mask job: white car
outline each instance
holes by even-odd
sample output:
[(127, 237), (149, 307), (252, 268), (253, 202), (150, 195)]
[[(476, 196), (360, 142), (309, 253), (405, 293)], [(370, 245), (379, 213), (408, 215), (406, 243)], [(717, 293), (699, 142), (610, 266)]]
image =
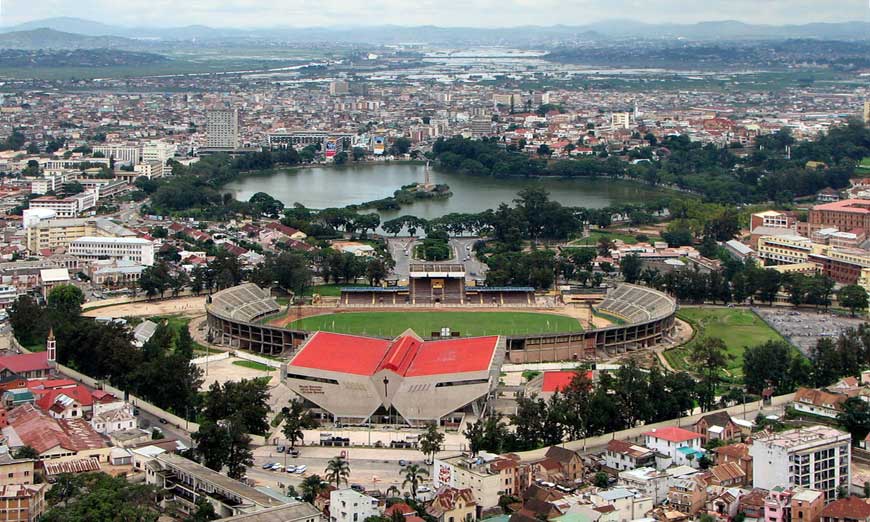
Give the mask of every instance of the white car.
[(297, 474), (301, 474), (305, 472), (307, 469), (307, 465), (301, 465), (296, 467), (296, 472)]
[(277, 471), (279, 472), (284, 470), (284, 466), (280, 464), (275, 464), (272, 468), (271, 467), (272, 471)]
[(288, 473), (295, 473), (296, 469), (296, 466), (290, 465), (288, 465), (285, 471)]

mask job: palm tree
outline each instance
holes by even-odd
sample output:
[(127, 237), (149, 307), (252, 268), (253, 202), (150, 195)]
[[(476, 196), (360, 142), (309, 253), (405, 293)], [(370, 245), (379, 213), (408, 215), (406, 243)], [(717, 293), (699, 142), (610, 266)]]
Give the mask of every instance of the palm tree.
[(406, 468), (405, 477), (402, 486), (404, 487), (410, 484), (411, 490), (411, 497), (416, 500), (417, 490), (421, 479), (429, 475), (428, 471), (424, 468), (416, 464), (411, 464)]
[(314, 474), (306, 477), (300, 485), (300, 489), (304, 500), (311, 503), (317, 496), (320, 493), (326, 488), (327, 484), (319, 475)]
[(325, 471), (325, 477), (329, 483), (335, 483), (336, 487), (340, 487), (342, 481), (343, 482), (347, 483), (350, 472), (349, 464), (345, 458), (341, 456), (336, 456), (328, 461)]
[(399, 489), (396, 485), (391, 485), (386, 491), (385, 493), (387, 498), (393, 498), (400, 497), (401, 493)]

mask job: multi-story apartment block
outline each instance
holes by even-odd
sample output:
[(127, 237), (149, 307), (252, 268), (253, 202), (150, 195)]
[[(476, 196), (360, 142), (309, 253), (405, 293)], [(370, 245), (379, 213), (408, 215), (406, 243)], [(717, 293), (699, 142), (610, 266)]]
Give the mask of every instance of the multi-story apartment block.
[(813, 244), (810, 239), (799, 236), (763, 236), (758, 239), (757, 246), (757, 256), (761, 259), (773, 264), (794, 264), (807, 262), (809, 256), (813, 251)]
[(462, 455), (441, 460), (437, 458), (434, 463), (433, 483), (436, 488), (446, 485), (458, 489), (471, 489), (478, 504), (484, 509), (493, 507), (498, 505), (499, 498), (503, 495), (518, 495), (520, 491), (519, 486), (519, 472), (517, 463), (513, 460), (481, 454), (477, 456)]
[(223, 110), (211, 110), (207, 112), (207, 121), (206, 130), (207, 136), (206, 145), (208, 148), (229, 149), (236, 149), (240, 146), (239, 135), (239, 118), (237, 109), (227, 109)]
[(56, 216), (60, 218), (78, 217), (83, 212), (96, 206), (97, 198), (97, 193), (90, 191), (86, 191), (75, 195), (63, 198), (51, 196), (46, 196), (37, 198), (30, 201), (29, 208), (41, 208), (53, 210)]
[(828, 502), (837, 498), (837, 489), (841, 486), (849, 487), (851, 482), (850, 449), (851, 438), (849, 434), (827, 426), (818, 425), (758, 436), (750, 447), (749, 452), (753, 459), (753, 487), (771, 490), (778, 486), (793, 488), (800, 487), (815, 489), (823, 492)]

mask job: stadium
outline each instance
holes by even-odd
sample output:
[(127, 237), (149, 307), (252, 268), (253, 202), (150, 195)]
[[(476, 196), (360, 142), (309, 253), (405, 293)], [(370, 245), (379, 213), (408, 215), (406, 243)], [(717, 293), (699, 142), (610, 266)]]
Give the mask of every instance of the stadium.
[[(390, 294), (397, 297), (380, 302), (381, 289), (354, 289), (345, 293), (332, 307), (288, 307), (284, 311), (268, 291), (249, 283), (219, 291), (206, 299), (208, 336), (212, 343), (285, 359), (281, 373), (281, 380), (323, 419), (346, 424), (391, 424), (418, 425), (433, 421), (445, 426), (458, 425), (466, 414), (480, 416), (492, 399), (503, 363), (570, 361), (593, 361), (667, 341), (674, 330), (676, 303), (664, 293), (648, 288), (629, 284), (618, 284), (585, 308), (596, 317), (598, 326), (584, 329), (578, 320), (557, 314), (558, 308), (531, 307), (525, 289), (508, 289), (500, 293), (497, 302), (487, 307), (469, 296), (474, 288), (440, 283), (440, 272), (428, 271), (425, 281), (415, 281), (408, 287), (400, 287)], [(504, 318), (507, 323), (517, 314), (529, 314), (549, 326), (575, 325), (559, 332), (541, 331), (521, 334), (494, 331), (489, 335), (431, 326), (442, 324), (442, 318), (461, 316), (469, 326), (484, 317)], [(406, 328), (393, 336), (336, 332), (338, 322), (360, 313), (364, 321), (390, 322), (393, 328)], [(427, 317), (430, 328), (414, 331), (403, 324), (407, 315)], [(310, 319), (322, 319), (317, 330), (298, 328), (307, 313)], [(422, 292), (422, 297), (411, 290), (411, 286)], [(347, 299), (362, 301), (347, 304)]]

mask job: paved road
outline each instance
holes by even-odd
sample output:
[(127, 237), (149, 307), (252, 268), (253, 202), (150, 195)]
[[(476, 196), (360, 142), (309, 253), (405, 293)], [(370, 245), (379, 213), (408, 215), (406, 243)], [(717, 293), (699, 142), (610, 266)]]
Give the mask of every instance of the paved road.
[(396, 264), (393, 270), (393, 276), (401, 280), (408, 280), (409, 268), (413, 246), (417, 243), (417, 238), (403, 237), (397, 238), (387, 238), (387, 245), (390, 253)]
[(480, 238), (467, 238), (461, 237), (459, 238), (453, 238), (449, 240), (449, 244), (453, 252), (453, 258), (448, 262), (460, 263), (465, 264), (466, 278), (480, 279), (484, 278), (487, 270), (486, 265), (477, 259), (472, 249), (474, 244)]
[(163, 424), (159, 422), (159, 418), (141, 409), (138, 418), (140, 428), (151, 430), (152, 426), (160, 428), (166, 438), (173, 438), (182, 442), (189, 447), (193, 446), (189, 432), (184, 431), (184, 425), (180, 429), (169, 423)]

